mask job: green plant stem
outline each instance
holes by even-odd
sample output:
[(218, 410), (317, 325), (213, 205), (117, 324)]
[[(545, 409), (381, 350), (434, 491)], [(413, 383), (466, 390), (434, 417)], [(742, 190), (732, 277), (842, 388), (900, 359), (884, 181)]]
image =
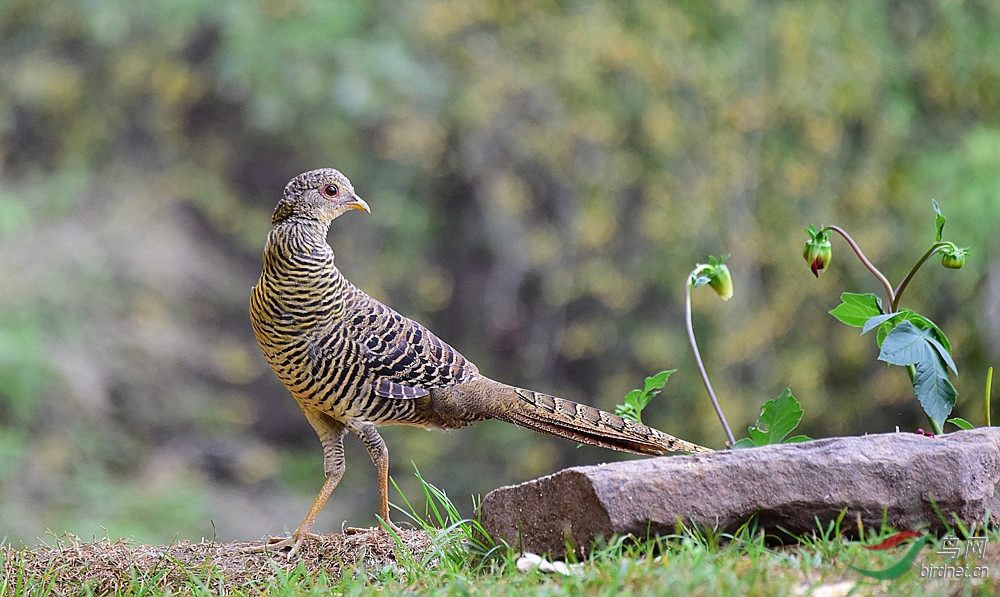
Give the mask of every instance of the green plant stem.
[(865, 266), (878, 279), (885, 289), (890, 307), (890, 312), (895, 312), (896, 294), (887, 278), (867, 258), (853, 239), (847, 232), (838, 226), (834, 225), (828, 225), (823, 230), (831, 230), (841, 235), (852, 248), (859, 259)]
[(898, 303), (903, 292), (920, 267), (932, 256), (941, 249), (952, 243), (944, 242), (935, 242), (911, 269), (903, 279), (895, 290), (893, 298), (890, 305), (891, 312), (896, 312)]
[(991, 401), (991, 389), (993, 373), (993, 367), (989, 366), (987, 372), (984, 402), (984, 414), (985, 424), (987, 427), (991, 426), (991, 409), (990, 405)]
[(928, 416), (929, 424), (931, 428), (932, 433), (936, 435), (942, 435), (943, 431), (942, 427), (935, 420)]
[(698, 348), (693, 329), (691, 299), (691, 285), (690, 280), (685, 286), (685, 319), (688, 338), (692, 348), (698, 369), (714, 408), (719, 418), (728, 439), (728, 444), (730, 447), (734, 445), (736, 441), (724, 415), (711, 384), (705, 368)]

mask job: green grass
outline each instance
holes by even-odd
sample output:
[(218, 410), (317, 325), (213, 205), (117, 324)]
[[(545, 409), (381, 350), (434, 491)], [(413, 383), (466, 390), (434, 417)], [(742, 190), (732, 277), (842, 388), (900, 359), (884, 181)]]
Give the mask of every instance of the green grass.
[[(366, 595), (403, 593), (506, 596), (537, 595), (824, 595), (994, 595), (1000, 593), (1000, 531), (956, 528), (953, 533), (987, 537), (985, 556), (961, 554), (956, 560), (936, 553), (944, 545), (939, 537), (919, 552), (913, 565), (896, 580), (876, 580), (864, 576), (850, 567), (882, 571), (900, 560), (912, 542), (878, 552), (864, 548), (892, 536), (892, 531), (866, 532), (862, 542), (842, 538), (840, 521), (817, 527), (816, 533), (796, 538), (798, 542), (785, 546), (748, 526), (733, 534), (707, 534), (683, 528), (673, 536), (645, 539), (619, 537), (593, 551), (585, 560), (569, 562), (570, 575), (518, 570), (518, 554), (504, 546), (494, 545), (476, 521), (461, 518), (446, 494), (420, 478), (424, 501), (420, 511), (403, 495), (401, 511), (431, 539), (413, 543), (413, 532), (393, 539), (396, 548), (377, 552), (374, 543), (359, 548), (363, 553), (343, 567), (328, 551), (319, 553), (320, 568), (304, 549), (303, 560), (288, 562), (280, 554), (255, 560), (233, 556), (238, 549), (220, 545), (214, 555), (188, 557), (168, 554), (165, 547), (126, 546), (108, 541), (81, 544), (62, 538), (47, 550), (4, 550), (0, 595), (51, 596), (69, 594), (206, 595), (224, 592), (239, 595)], [(990, 574), (984, 579), (921, 579), (921, 566), (987, 566)], [(89, 568), (97, 576), (97, 563), (114, 549), (129, 572), (114, 586), (85, 578)], [(82, 559), (84, 573), (67, 582), (65, 570)], [(141, 565), (145, 557), (154, 557), (155, 565)]]

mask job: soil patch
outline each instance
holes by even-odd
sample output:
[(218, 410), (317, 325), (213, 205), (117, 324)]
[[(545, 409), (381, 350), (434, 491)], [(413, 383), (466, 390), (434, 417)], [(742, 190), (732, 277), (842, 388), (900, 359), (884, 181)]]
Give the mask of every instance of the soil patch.
[(397, 566), (402, 559), (410, 557), (420, 559), (431, 551), (431, 537), (422, 531), (403, 530), (398, 543), (389, 533), (373, 531), (354, 534), (334, 534), (323, 536), (321, 541), (306, 541), (296, 558), (288, 559), (284, 552), (247, 553), (243, 550), (261, 543), (181, 542), (164, 546), (143, 545), (127, 540), (85, 542), (72, 535), (58, 537), (49, 545), (33, 548), (0, 547), (6, 590), (14, 594), (46, 586), (55, 594), (78, 594), (88, 590), (96, 594), (127, 593), (139, 587), (186, 592), (184, 587), (204, 586), (213, 593), (226, 594), (242, 589), (259, 591), (268, 587), (280, 572), (292, 575), (300, 565), (302, 571), (315, 578), (324, 573), (333, 582), (347, 574), (357, 575)]

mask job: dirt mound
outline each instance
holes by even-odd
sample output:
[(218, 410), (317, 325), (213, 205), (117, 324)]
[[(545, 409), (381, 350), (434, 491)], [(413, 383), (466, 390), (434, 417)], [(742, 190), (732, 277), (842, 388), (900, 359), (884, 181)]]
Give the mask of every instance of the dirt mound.
[(294, 574), (300, 565), (304, 573), (317, 578), (324, 572), (332, 582), (346, 574), (358, 575), (397, 566), (404, 558), (421, 558), (431, 550), (431, 537), (422, 531), (404, 530), (398, 540), (385, 532), (371, 531), (354, 534), (335, 534), (323, 536), (321, 541), (307, 541), (294, 559), (287, 559), (285, 552), (245, 553), (245, 549), (260, 543), (182, 542), (164, 546), (141, 545), (127, 540), (85, 542), (72, 535), (59, 536), (52, 544), (33, 548), (0, 548), (6, 593), (19, 594), (45, 587), (55, 594), (80, 593), (88, 590), (94, 594), (129, 593), (138, 588), (170, 589), (184, 593), (183, 587), (202, 586), (217, 594), (227, 594), (237, 590), (260, 590), (267, 587), (281, 573)]

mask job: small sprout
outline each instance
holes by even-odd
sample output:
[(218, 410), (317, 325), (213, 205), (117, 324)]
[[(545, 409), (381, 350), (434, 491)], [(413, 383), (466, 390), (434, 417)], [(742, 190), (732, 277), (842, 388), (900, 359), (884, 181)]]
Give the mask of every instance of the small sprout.
[(810, 237), (803, 249), (803, 257), (809, 265), (814, 276), (819, 277), (819, 272), (828, 266), (832, 257), (832, 246), (829, 237), (829, 230), (825, 229), (818, 231), (811, 225), (804, 229)]
[(968, 248), (960, 248), (950, 243), (939, 250), (942, 254), (942, 265), (947, 268), (952, 269), (959, 269), (963, 267), (967, 256), (970, 255)]
[(629, 392), (624, 399), (624, 403), (616, 406), (614, 413), (623, 418), (642, 423), (641, 414), (652, 398), (659, 394), (668, 379), (676, 370), (667, 370), (646, 378), (642, 390), (636, 389)]

